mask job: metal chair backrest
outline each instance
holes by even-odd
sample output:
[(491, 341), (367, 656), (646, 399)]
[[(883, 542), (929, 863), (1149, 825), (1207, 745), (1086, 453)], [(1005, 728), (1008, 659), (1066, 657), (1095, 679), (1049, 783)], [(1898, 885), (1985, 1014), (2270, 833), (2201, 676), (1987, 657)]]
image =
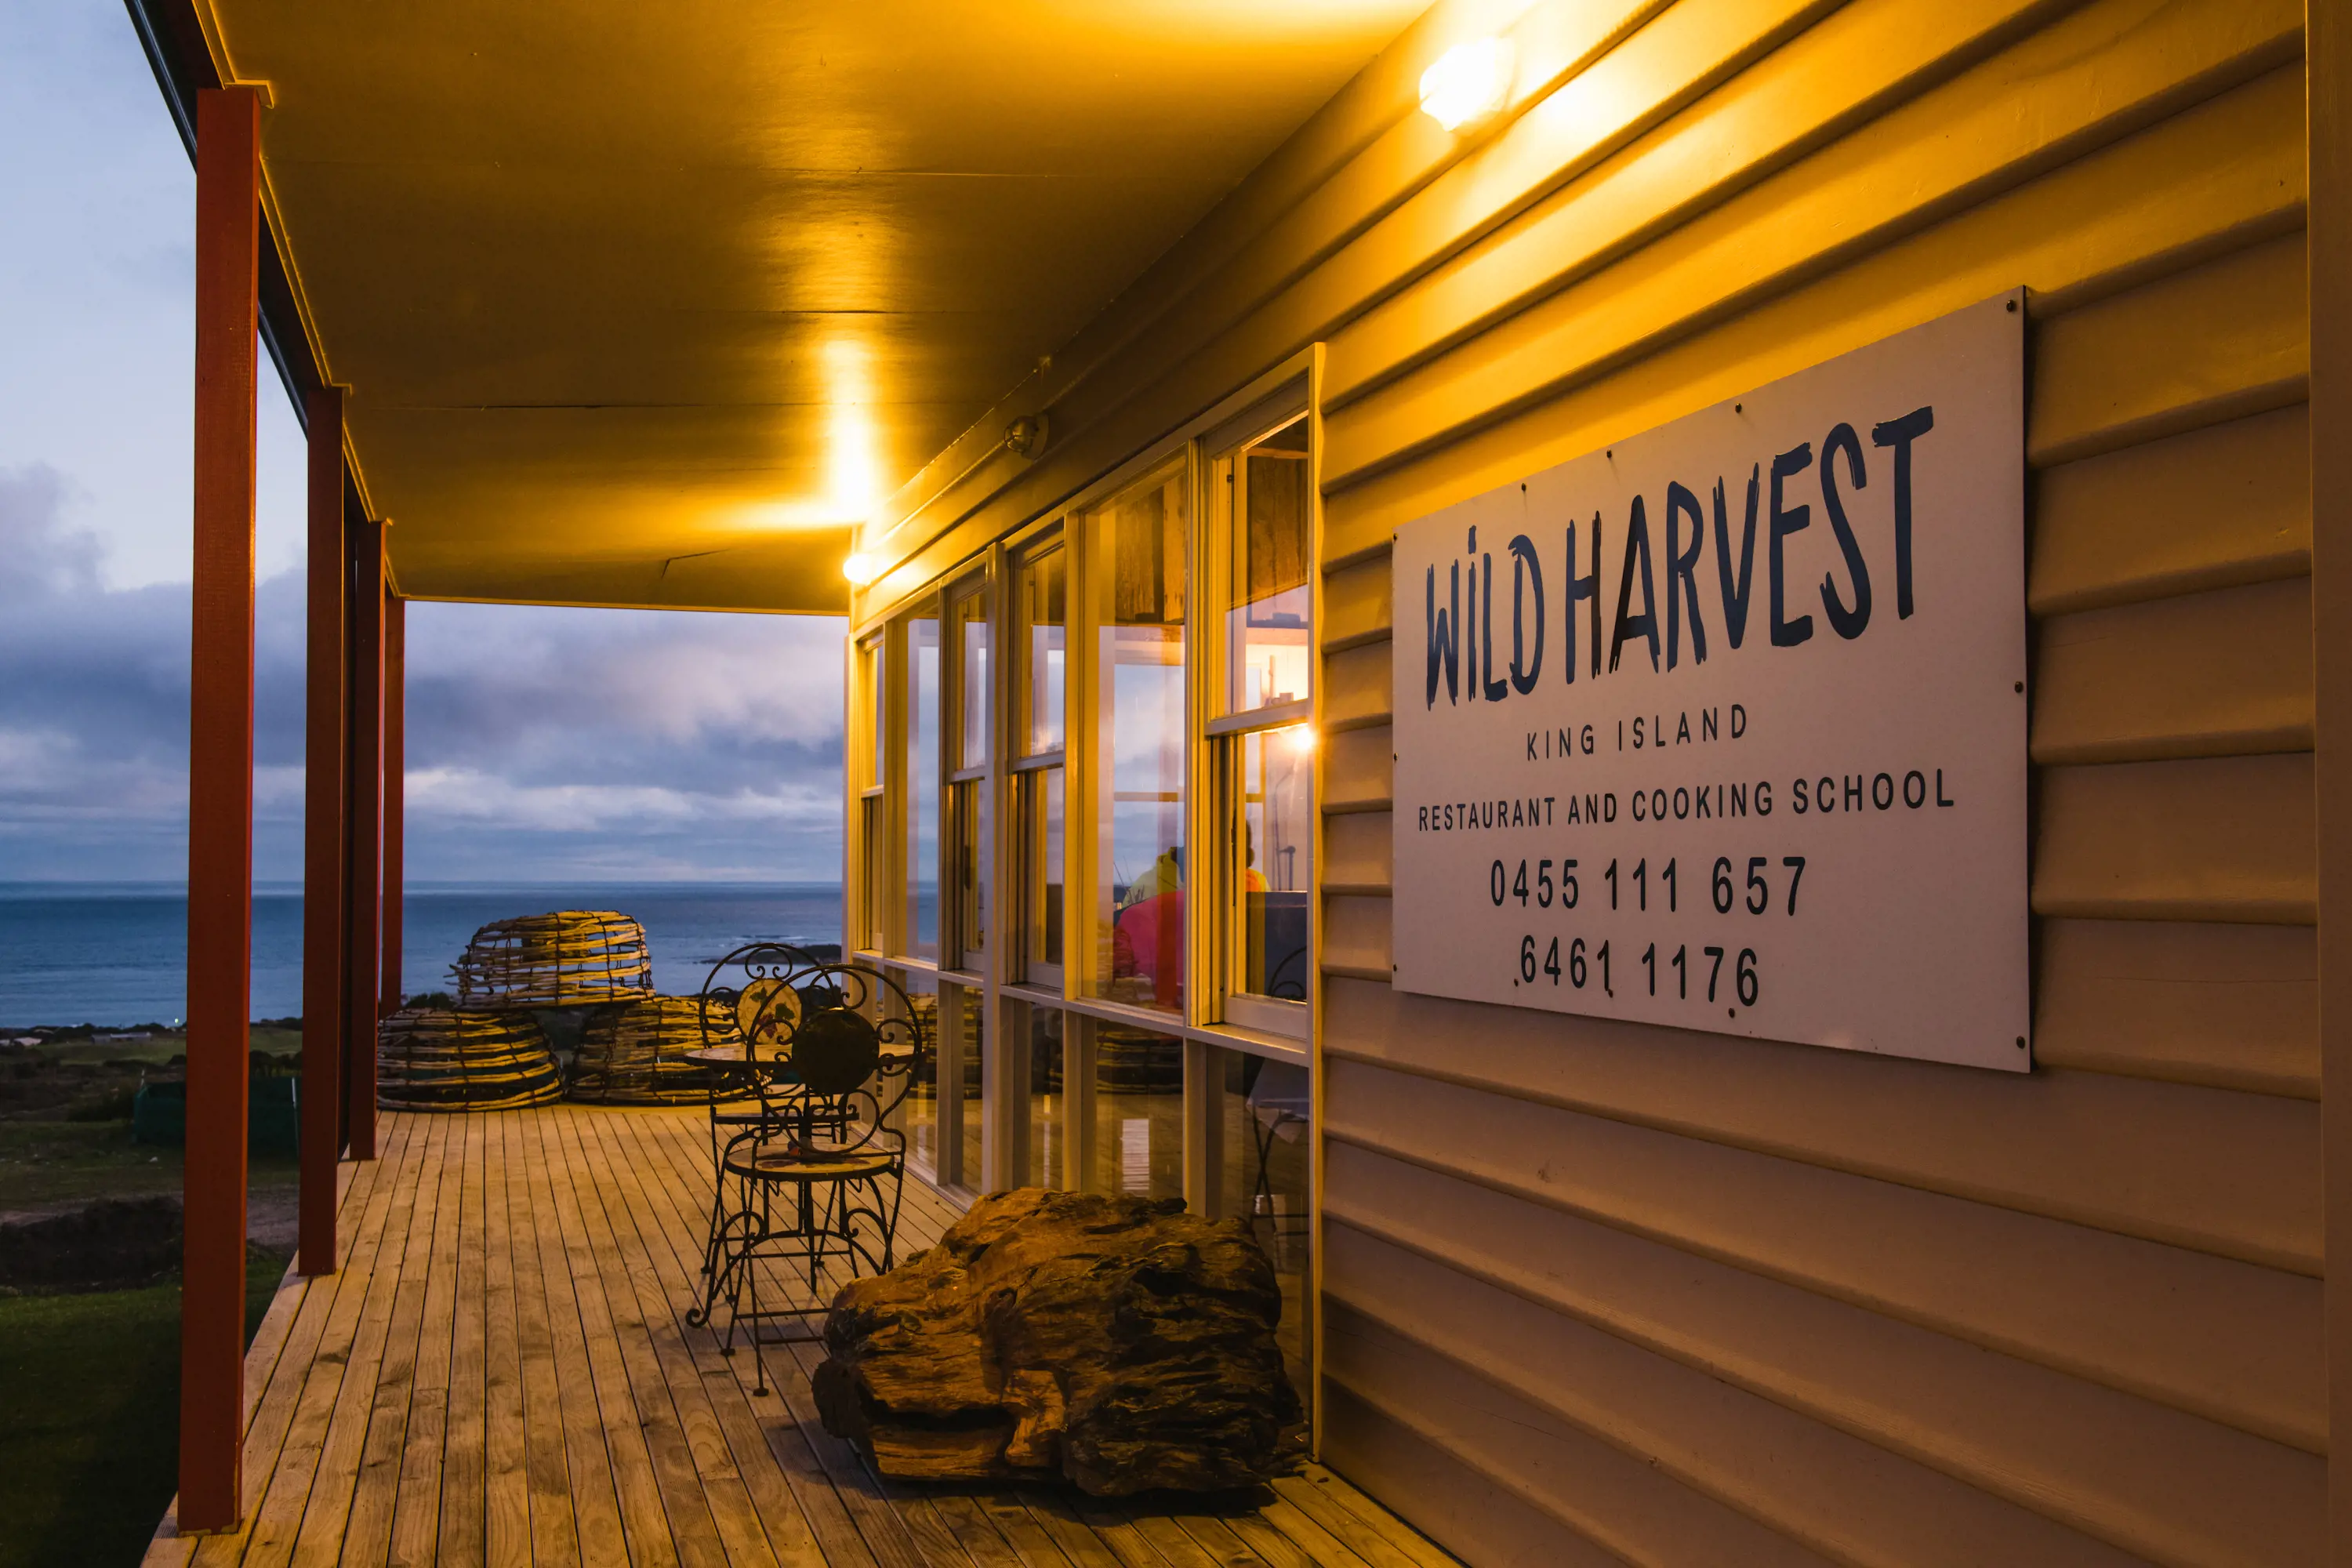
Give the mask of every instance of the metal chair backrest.
[(701, 995), (707, 1031), (711, 1018), (732, 1018), (758, 1065), (751, 1081), (770, 1135), (790, 1133), (807, 1145), (823, 1131), (837, 1151), (867, 1147), (878, 1142), (893, 1150), (903, 1148), (905, 1135), (888, 1123), (919, 1076), (927, 1043), (906, 990), (887, 976), (859, 965), (820, 959), (788, 944), (760, 942), (740, 947), (714, 964)]

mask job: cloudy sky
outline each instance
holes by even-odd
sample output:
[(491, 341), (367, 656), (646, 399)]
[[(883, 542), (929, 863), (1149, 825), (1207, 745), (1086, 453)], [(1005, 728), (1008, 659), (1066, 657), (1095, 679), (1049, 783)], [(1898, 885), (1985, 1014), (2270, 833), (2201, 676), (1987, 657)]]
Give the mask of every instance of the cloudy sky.
[[(9, 0), (0, 12), (0, 879), (177, 879), (184, 870), (193, 174), (118, 0)], [(839, 879), (841, 622), (831, 620), (414, 604), (409, 608), (409, 870), (415, 879)], [(302, 506), (300, 431), (266, 362), (261, 402), (257, 781), (257, 876), (289, 879), (299, 875)]]

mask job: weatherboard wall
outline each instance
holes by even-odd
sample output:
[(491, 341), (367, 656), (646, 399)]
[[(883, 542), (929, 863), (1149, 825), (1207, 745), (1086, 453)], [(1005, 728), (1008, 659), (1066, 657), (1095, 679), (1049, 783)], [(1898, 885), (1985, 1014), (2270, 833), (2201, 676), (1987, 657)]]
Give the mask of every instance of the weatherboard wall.
[[(2274, 0), (1680, 2), (1533, 7), (1517, 17), (1523, 96), (1507, 127), (1456, 143), (1411, 110), (1409, 71), (1465, 10), (1441, 7), (1022, 395), (1054, 418), (1054, 449), (1034, 465), (985, 464), (906, 519), (937, 535), (866, 599), (877, 606), (1034, 514), (1305, 343), (1322, 342), (1324, 945), (1320, 1072), (1325, 1380), (1320, 1441), (1328, 1462), (1471, 1563), (2291, 1563), (2323, 1556), (2327, 1423), (2323, 1358), (2301, 6)], [(1391, 532), (1404, 521), (2019, 284), (2027, 295), (2035, 1070), (2018, 1076), (1409, 996), (1390, 989)]]

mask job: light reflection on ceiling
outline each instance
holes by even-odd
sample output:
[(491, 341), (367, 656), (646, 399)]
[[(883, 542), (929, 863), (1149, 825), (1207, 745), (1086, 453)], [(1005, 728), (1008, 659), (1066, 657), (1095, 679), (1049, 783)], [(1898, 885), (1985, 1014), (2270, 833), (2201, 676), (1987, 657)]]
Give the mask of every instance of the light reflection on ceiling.
[(272, 84), (264, 163), (330, 375), (349, 385), (352, 438), (404, 591), (420, 596), (838, 609), (850, 523), (913, 474), (1108, 302), (1411, 21), (1423, 0), (892, 0), (748, 6), (732, 0), (520, 7), (439, 0), (361, 9), (299, 0), (210, 0), (232, 73)]

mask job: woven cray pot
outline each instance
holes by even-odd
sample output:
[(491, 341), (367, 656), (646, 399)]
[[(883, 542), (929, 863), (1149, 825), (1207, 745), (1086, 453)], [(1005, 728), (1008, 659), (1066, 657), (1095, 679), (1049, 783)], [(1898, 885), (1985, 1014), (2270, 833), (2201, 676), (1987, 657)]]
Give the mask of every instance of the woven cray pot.
[(742, 1037), (732, 1011), (714, 1005), (706, 1036), (701, 998), (653, 995), (601, 1009), (586, 1024), (565, 1093), (572, 1100), (610, 1104), (668, 1104), (702, 1102), (709, 1098), (715, 1079), (712, 1070), (687, 1058), (688, 1054), (707, 1047), (741, 1049)]
[(460, 1008), (519, 1008), (590, 1005), (651, 994), (651, 964), (643, 928), (635, 919), (611, 910), (566, 910), (494, 921), (478, 930), (453, 970)]
[(530, 1016), (414, 1006), (395, 1012), (380, 1022), (377, 1052), (377, 1101), (383, 1108), (424, 1111), (500, 1110), (549, 1103), (562, 1097), (561, 1075), (543, 1032)]
[(1099, 1089), (1112, 1092), (1170, 1094), (1182, 1091), (1182, 1052), (1181, 1043), (1159, 1035), (1111, 1026), (1098, 1027), (1097, 1041), (1097, 1079)]

